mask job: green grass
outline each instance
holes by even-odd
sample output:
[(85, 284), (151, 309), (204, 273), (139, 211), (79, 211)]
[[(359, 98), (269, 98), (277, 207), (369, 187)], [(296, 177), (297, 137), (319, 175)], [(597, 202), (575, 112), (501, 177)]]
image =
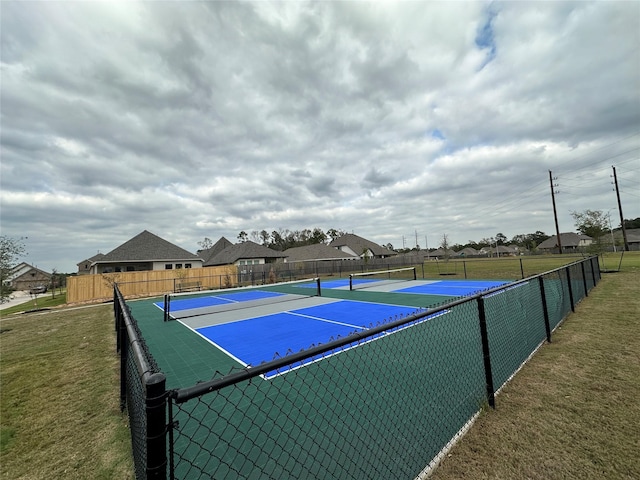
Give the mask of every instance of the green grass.
[(640, 356), (637, 346), (638, 332), (640, 328), (640, 253), (625, 254), (621, 272), (604, 274), (602, 281), (553, 334), (551, 344), (544, 345), (540, 350), (496, 398), (496, 410), (485, 409), (468, 434), (455, 446), (432, 477), (438, 480), (466, 478), (481, 479), (640, 479), (640, 438), (637, 431), (640, 414)]
[[(582, 255), (563, 255), (542, 255), (515, 257), (460, 259), (453, 259), (448, 261), (440, 260), (429, 260), (424, 263), (424, 278), (451, 279), (496, 279), (515, 280), (549, 271), (584, 258)], [(607, 268), (617, 267), (621, 253), (612, 253), (605, 256)], [(635, 252), (626, 252), (625, 257), (633, 258)], [(421, 277), (422, 273), (419, 268), (417, 276)], [(599, 260), (602, 266), (602, 259)]]
[[(640, 356), (637, 345), (640, 317), (640, 253), (625, 254), (620, 273), (604, 274), (602, 281), (553, 335), (553, 343), (544, 346), (496, 398), (496, 411), (486, 407), (469, 433), (456, 445), (434, 476), (438, 479), (476, 478), (497, 479), (527, 478), (531, 479), (640, 478), (639, 441), (637, 423), (640, 413)], [(133, 478), (129, 430), (119, 408), (118, 366), (111, 304), (85, 308), (59, 309), (17, 316), (1, 311), (0, 358), (0, 477), (8, 479), (95, 478)], [(472, 263), (478, 278), (504, 278), (505, 272), (515, 272), (519, 279), (519, 259), (488, 259)], [(545, 271), (576, 259), (542, 257), (528, 264), (526, 275), (535, 270)], [(618, 256), (604, 257), (616, 265)]]
[(40, 295), (35, 298), (31, 298), (23, 303), (1, 310), (0, 315), (3, 317), (16, 313), (20, 313), (33, 310), (48, 309), (64, 306), (66, 303), (66, 290), (61, 293), (56, 292), (54, 299), (50, 292)]
[(0, 451), (1, 477), (9, 479), (87, 479), (133, 478), (129, 432), (126, 425), (126, 417), (120, 414), (119, 407), (118, 357), (115, 348), (112, 307), (107, 305), (80, 309), (66, 309), (6, 317), (4, 313), (0, 323), (1, 335), (0, 377), (2, 386), (0, 394), (1, 405)]

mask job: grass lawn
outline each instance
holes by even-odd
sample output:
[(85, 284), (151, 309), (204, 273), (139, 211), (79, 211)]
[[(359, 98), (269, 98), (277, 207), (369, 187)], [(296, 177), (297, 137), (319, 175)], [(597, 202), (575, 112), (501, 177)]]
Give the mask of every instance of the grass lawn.
[(133, 478), (129, 433), (125, 417), (119, 412), (119, 363), (116, 355), (112, 305), (102, 305), (79, 309), (66, 309), (20, 315), (9, 315), (3, 310), (0, 325), (1, 434), (0, 439), (0, 476), (7, 479), (115, 479)]
[(638, 346), (640, 327), (640, 253), (624, 255), (621, 272), (604, 274), (603, 279), (587, 298), (577, 305), (576, 310), (553, 335), (551, 344), (544, 345), (530, 361), (496, 398), (496, 410), (485, 410), (467, 435), (454, 447), (432, 478), (439, 480), (460, 479), (640, 479), (640, 401), (640, 353)]
[[(533, 479), (640, 478), (640, 437), (637, 432), (640, 409), (640, 354), (637, 348), (640, 328), (640, 253), (625, 254), (621, 272), (608, 274), (553, 335), (553, 343), (544, 346), (496, 398), (496, 410), (484, 410), (469, 433), (457, 444), (433, 477), (437, 479), (471, 478), (500, 479), (528, 478)], [(18, 315), (0, 311), (0, 396), (0, 477), (9, 479), (94, 478), (134, 478), (126, 416), (119, 413), (119, 373), (111, 304), (91, 307), (60, 309)], [(490, 259), (472, 263), (477, 274), (468, 278), (506, 278), (506, 271), (520, 279), (519, 259)], [(542, 272), (576, 259), (548, 256), (527, 265), (525, 275)], [(605, 258), (615, 265), (619, 256)]]

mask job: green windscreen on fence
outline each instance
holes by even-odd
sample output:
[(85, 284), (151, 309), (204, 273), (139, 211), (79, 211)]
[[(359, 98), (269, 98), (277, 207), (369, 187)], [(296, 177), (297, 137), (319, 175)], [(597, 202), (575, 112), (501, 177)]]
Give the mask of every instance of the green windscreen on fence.
[[(195, 372), (182, 372), (183, 380), (167, 379), (168, 384), (182, 386), (166, 392), (168, 423), (163, 416), (156, 427), (167, 427), (168, 476), (181, 480), (213, 478), (228, 479), (414, 479), (435, 463), (487, 402), (494, 407), (494, 393), (500, 390), (599, 280), (598, 260), (591, 258), (539, 275), (464, 298), (334, 340), (254, 367), (223, 360), (223, 352), (208, 353), (205, 339), (189, 350), (180, 347), (190, 333), (176, 322), (145, 321), (143, 330), (152, 329), (156, 338), (160, 324), (174, 346), (158, 359), (165, 362), (173, 355), (196, 355), (198, 361), (211, 365), (212, 380), (203, 379)], [(147, 432), (145, 413), (135, 404), (145, 399), (135, 379), (135, 365), (130, 365), (129, 405), (142, 416), (130, 419), (137, 435), (133, 443), (137, 466), (146, 463), (149, 446), (142, 443), (140, 432)], [(152, 349), (164, 345), (158, 338), (149, 340)]]

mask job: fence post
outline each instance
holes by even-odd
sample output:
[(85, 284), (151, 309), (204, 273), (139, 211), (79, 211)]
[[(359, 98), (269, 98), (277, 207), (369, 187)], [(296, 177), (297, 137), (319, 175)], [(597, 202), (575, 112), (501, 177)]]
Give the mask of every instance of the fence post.
[(568, 265), (565, 269), (567, 278), (568, 288), (569, 297), (571, 309), (572, 312), (575, 312), (575, 306), (573, 294), (573, 290), (571, 280), (570, 268)]
[(155, 373), (145, 377), (146, 397), (146, 410), (147, 424), (146, 433), (147, 463), (146, 467), (147, 479), (166, 479), (167, 471), (166, 440), (167, 427), (166, 410), (167, 397), (166, 386), (166, 377), (161, 373)]
[(125, 323), (122, 317), (122, 312), (120, 304), (118, 300), (118, 315), (120, 316), (119, 329), (117, 333), (120, 356), (120, 411), (124, 412), (127, 402), (126, 398), (127, 392), (127, 364), (129, 352), (129, 345), (127, 332)]
[(523, 266), (523, 263), (522, 258), (519, 258), (520, 263), (521, 277), (523, 279), (525, 278)]
[(551, 343), (551, 333), (549, 319), (548, 309), (544, 284), (543, 277), (539, 275), (538, 279), (543, 309), (543, 314), (544, 318), (545, 328), (547, 338), (547, 342)]
[(585, 268), (585, 262), (583, 261), (580, 263), (581, 267), (582, 277), (585, 294), (585, 297), (588, 297), (588, 289), (586, 277)]
[(488, 404), (495, 409), (495, 399), (492, 375), (492, 371), (489, 347), (484, 301), (484, 297), (478, 297), (478, 307), (481, 338), (483, 353), (483, 359), (485, 374), (486, 389)]
[(466, 261), (467, 260), (463, 260), (464, 277), (466, 280), (467, 278)]

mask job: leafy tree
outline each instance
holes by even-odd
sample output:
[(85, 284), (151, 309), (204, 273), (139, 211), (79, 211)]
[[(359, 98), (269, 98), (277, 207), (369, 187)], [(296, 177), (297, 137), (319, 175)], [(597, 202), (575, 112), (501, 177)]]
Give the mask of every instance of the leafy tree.
[(639, 217), (632, 220), (625, 219), (624, 222), (625, 229), (640, 229), (640, 217)]
[(332, 228), (326, 232), (327, 237), (329, 237), (330, 241), (332, 241), (344, 235), (345, 233), (344, 231)]
[(240, 242), (246, 242), (248, 239), (248, 235), (244, 230), (240, 232), (237, 237)]
[(496, 239), (496, 243), (500, 245), (504, 245), (505, 241), (506, 243), (507, 237), (502, 233), (497, 233), (495, 239)]
[(586, 210), (583, 212), (579, 212), (573, 211), (571, 214), (574, 219), (576, 228), (581, 234), (589, 236), (596, 240), (598, 239), (608, 231), (608, 217), (600, 210)]
[(587, 249), (592, 253), (600, 253), (604, 250), (603, 237), (608, 231), (608, 217), (600, 210), (589, 210), (589, 209), (582, 212), (573, 211), (571, 214), (574, 219), (576, 228), (581, 234), (586, 235), (592, 238), (595, 242)]
[(205, 237), (203, 241), (196, 242), (200, 247), (201, 250), (206, 250), (210, 249), (213, 245), (213, 243), (210, 238)]
[(440, 245), (440, 246), (444, 252), (444, 257), (446, 262), (449, 258), (450, 254), (450, 248), (448, 235), (445, 233), (442, 238)]
[(13, 267), (14, 267), (18, 259), (25, 254), (25, 247), (21, 239), (17, 240), (6, 236), (0, 236), (0, 303), (6, 302), (12, 290), (12, 289), (5, 284)]
[(260, 233), (260, 238), (263, 245), (268, 246), (269, 242), (269, 233), (265, 230), (263, 229)]

